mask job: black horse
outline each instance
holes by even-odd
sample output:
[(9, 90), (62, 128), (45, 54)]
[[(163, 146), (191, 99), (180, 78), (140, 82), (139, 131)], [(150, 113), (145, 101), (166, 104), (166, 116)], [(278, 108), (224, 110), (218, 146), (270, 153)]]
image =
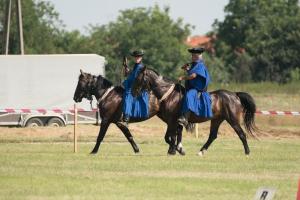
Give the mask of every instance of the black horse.
[[(246, 128), (247, 132), (254, 136), (254, 132), (256, 128), (254, 119), (256, 110), (256, 106), (253, 98), (248, 93), (242, 92), (232, 92), (225, 90), (218, 90), (210, 92), (210, 94), (212, 101), (213, 118), (207, 118), (199, 117), (193, 114), (189, 118), (189, 122), (195, 123), (199, 123), (211, 120), (211, 124), (209, 137), (207, 141), (200, 150), (199, 155), (203, 155), (210, 145), (217, 137), (219, 127), (224, 120), (226, 120), (236, 132), (243, 144), (246, 156), (250, 153), (250, 151), (247, 142), (246, 135), (240, 125), (240, 118), (243, 116), (245, 128)], [(156, 97), (159, 98), (175, 83), (159, 75), (158, 73), (151, 69), (144, 67), (137, 76), (132, 86), (133, 95), (138, 95), (141, 91), (145, 89), (153, 92)], [(179, 112), (184, 94), (181, 90), (174, 90), (165, 101), (166, 104), (172, 105), (175, 110)], [(181, 87), (177, 83), (176, 88)], [(177, 117), (180, 113), (176, 113)]]
[[(98, 101), (98, 107), (100, 114), (101, 118), (101, 122), (100, 129), (95, 146), (91, 153), (96, 154), (105, 135), (110, 124), (113, 123), (121, 130), (127, 139), (130, 143), (135, 153), (139, 153), (139, 149), (132, 136), (129, 130), (126, 126), (121, 123), (122, 115), (122, 101), (124, 90), (121, 86), (117, 86), (113, 87), (112, 83), (106, 79), (101, 76), (95, 76), (84, 72), (80, 69), (80, 74), (76, 89), (73, 98), (75, 102), (81, 102), (83, 98), (85, 98), (91, 101), (93, 94)], [(149, 95), (149, 118), (145, 119), (137, 119), (131, 118), (129, 122), (138, 122), (146, 120), (156, 115), (164, 121), (168, 125), (166, 134), (165, 135), (165, 141), (169, 144), (169, 148), (168, 153), (172, 155), (176, 154), (176, 149), (181, 155), (185, 154), (181, 143), (182, 135), (182, 131), (183, 127), (177, 123), (177, 118), (173, 117), (174, 113), (178, 113), (178, 110), (169, 107), (165, 105), (162, 101), (157, 99), (156, 96), (151, 93)]]

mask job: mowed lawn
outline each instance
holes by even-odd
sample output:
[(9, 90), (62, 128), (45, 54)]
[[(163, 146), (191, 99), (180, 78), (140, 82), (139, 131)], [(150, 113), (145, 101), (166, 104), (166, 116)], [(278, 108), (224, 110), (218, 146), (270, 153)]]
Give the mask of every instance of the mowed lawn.
[(260, 141), (249, 139), (251, 153), (250, 158), (244, 155), (242, 144), (237, 137), (220, 136), (203, 158), (196, 155), (201, 145), (205, 142), (206, 138), (186, 137), (184, 142), (187, 156), (166, 156), (167, 147), (160, 137), (137, 137), (136, 140), (141, 150), (140, 154), (135, 155), (124, 137), (107, 137), (101, 148), (99, 154), (95, 156), (89, 155), (89, 151), (93, 148), (94, 142), (79, 142), (79, 153), (72, 153), (72, 142), (5, 142), (1, 139), (0, 148), (0, 199), (99, 199), (103, 200), (124, 199), (165, 199), (170, 199), (241, 200), (254, 199), (255, 193), (259, 187), (271, 187), (276, 189), (275, 199), (281, 200), (296, 199), (298, 179), (300, 178), (300, 148), (299, 139), (270, 139), (265, 138)]
[[(40, 128), (36, 129), (0, 127), (0, 200), (21, 199), (39, 200), (76, 199), (124, 200), (131, 199), (141, 200), (148, 199), (158, 200), (173, 199), (179, 200), (183, 199), (192, 200), (200, 199), (211, 200), (253, 200), (257, 189), (261, 187), (276, 188), (275, 199), (280, 200), (295, 200), (300, 176), (300, 116), (257, 116), (256, 123), (261, 132), (256, 134), (261, 138), (260, 141), (252, 139), (248, 140), (251, 153), (250, 158), (245, 156), (242, 144), (232, 129), (225, 122), (221, 125), (218, 139), (214, 142), (205, 156), (201, 157), (195, 155), (207, 139), (209, 130), (209, 122), (199, 125), (199, 138), (184, 132), (183, 141), (187, 156), (167, 156), (166, 152), (168, 148), (163, 139), (166, 127), (157, 117), (142, 123), (130, 124), (130, 129), (141, 151), (139, 155), (135, 155), (125, 138), (115, 126), (111, 126), (97, 156), (88, 155), (95, 143), (99, 127), (88, 125), (80, 125), (78, 129), (79, 135), (78, 153), (72, 153), (73, 127), (55, 128)], [(294, 84), (281, 86), (272, 84), (250, 84), (242, 85), (238, 84), (226, 86), (233, 91), (247, 91), (255, 98), (258, 110), (281, 110), (300, 111), (300, 91), (299, 84)]]

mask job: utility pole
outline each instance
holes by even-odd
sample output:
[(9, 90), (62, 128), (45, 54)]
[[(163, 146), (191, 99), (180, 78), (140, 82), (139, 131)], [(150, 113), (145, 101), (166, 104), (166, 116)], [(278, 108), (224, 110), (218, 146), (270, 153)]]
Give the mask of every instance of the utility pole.
[(7, 55), (8, 55), (9, 42), (10, 28), (11, 11), (11, 0), (7, 0), (6, 7), (5, 19), (4, 34), (3, 33), (4, 37), (4, 45), (3, 45), (5, 49), (4, 50), (4, 54)]
[[(10, 32), (11, 20), (12, 4), (12, 0), (6, 0), (7, 2), (5, 18), (4, 37), (4, 48), (5, 46), (4, 54), (7, 55), (8, 55), (9, 51), (9, 44)], [(16, 8), (18, 27), (20, 47), (20, 54), (23, 55), (24, 55), (24, 47), (23, 30), (22, 17), (21, 0), (15, 0), (16, 6)]]

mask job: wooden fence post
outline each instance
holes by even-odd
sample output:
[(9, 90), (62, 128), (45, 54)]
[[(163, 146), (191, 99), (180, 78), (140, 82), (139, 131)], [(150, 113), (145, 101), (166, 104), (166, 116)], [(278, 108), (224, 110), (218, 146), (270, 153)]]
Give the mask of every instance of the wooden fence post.
[(78, 112), (76, 102), (74, 105), (74, 153), (77, 153), (77, 125), (78, 123), (77, 118)]

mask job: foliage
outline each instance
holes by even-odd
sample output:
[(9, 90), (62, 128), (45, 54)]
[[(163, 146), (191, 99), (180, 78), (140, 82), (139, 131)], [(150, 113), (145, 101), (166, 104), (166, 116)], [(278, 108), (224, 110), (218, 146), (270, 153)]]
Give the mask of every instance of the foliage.
[(104, 55), (108, 60), (108, 64), (106, 69), (107, 75), (110, 79), (116, 82), (121, 73), (122, 56), (128, 56), (130, 52), (135, 49), (145, 49), (144, 64), (150, 66), (163, 74), (175, 78), (179, 72), (179, 66), (182, 65), (185, 60), (186, 52), (185, 40), (190, 33), (190, 27), (188, 24), (184, 25), (181, 19), (174, 21), (169, 17), (169, 8), (160, 9), (157, 5), (151, 8), (138, 8), (121, 11), (120, 15), (116, 21), (104, 26), (99, 26), (91, 27), (90, 48), (100, 55)]
[[(135, 49), (144, 49), (146, 53), (144, 59), (144, 64), (155, 69), (164, 75), (174, 79), (181, 73), (179, 66), (190, 60), (184, 42), (190, 34), (191, 25), (183, 23), (182, 19), (172, 20), (169, 15), (169, 8), (160, 8), (156, 6), (148, 8), (135, 8), (121, 11), (117, 20), (103, 26), (90, 26), (89, 35), (83, 35), (78, 31), (66, 31), (53, 5), (49, 1), (35, 0), (22, 0), (24, 37), (25, 53), (30, 54), (63, 53), (95, 53), (105, 56), (108, 61), (106, 72), (108, 78), (115, 83), (121, 83), (122, 65), (122, 56), (129, 56), (129, 52)], [(282, 83), (299, 80), (300, 52), (300, 17), (299, 2), (295, 0), (230, 0), (225, 9), (226, 15), (224, 21), (216, 21), (209, 35), (217, 38), (214, 47), (216, 52), (212, 55), (205, 54), (205, 60), (214, 82), (222, 83), (233, 82), (269, 81)], [(15, 54), (19, 53), (16, 17), (13, 11), (9, 54)], [(0, 34), (2, 40), (4, 25), (5, 1), (0, 1)], [(0, 39), (0, 49), (4, 44)], [(15, 9), (15, 1), (12, 1)], [(130, 65), (134, 64), (130, 59)]]
[[(238, 79), (239, 75), (233, 74), (241, 70), (251, 72), (251, 79), (257, 81), (273, 81), (286, 82), (290, 80), (291, 71), (300, 65), (300, 57), (298, 56), (300, 52), (300, 43), (298, 42), (300, 38), (300, 15), (299, 4), (297, 0), (231, 0), (225, 8), (226, 16), (224, 22), (216, 22), (215, 26), (218, 36), (218, 40), (216, 45), (217, 55), (223, 59), (227, 65), (232, 67), (233, 78), (237, 81), (245, 81)], [(235, 54), (240, 50), (245, 50), (250, 58), (243, 61), (244, 67), (235, 59), (241, 58)]]
[(204, 54), (204, 58), (205, 64), (208, 69), (209, 73), (211, 77), (212, 83), (226, 83), (230, 82), (230, 77), (228, 72), (225, 67), (224, 62), (219, 58), (215, 56), (205, 53)]
[[(45, 1), (21, 0), (22, 7), (22, 11), (23, 19), (23, 23), (24, 43), (25, 53), (30, 54), (35, 54), (56, 53), (61, 52), (60, 47), (56, 43), (56, 42), (60, 36), (60, 30), (63, 26), (61, 22), (58, 17), (58, 14), (51, 3)], [(11, 17), (10, 42), (9, 54), (17, 54), (20, 52), (19, 47), (19, 41), (17, 29), (17, 22), (15, 12), (12, 12)], [(2, 24), (0, 27), (1, 35), (3, 35), (3, 29), (4, 15), (6, 8), (5, 1), (1, 1), (0, 5)], [(16, 11), (16, 5), (15, 1), (12, 1), (12, 11)], [(3, 41), (1, 41), (2, 46)]]

